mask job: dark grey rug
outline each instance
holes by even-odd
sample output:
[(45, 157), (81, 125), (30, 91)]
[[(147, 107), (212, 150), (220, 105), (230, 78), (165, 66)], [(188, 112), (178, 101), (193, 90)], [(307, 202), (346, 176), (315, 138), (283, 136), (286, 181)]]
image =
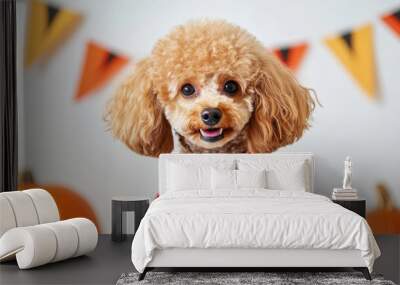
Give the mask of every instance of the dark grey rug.
[(384, 280), (381, 275), (372, 275), (373, 281), (366, 280), (361, 273), (357, 272), (269, 272), (148, 272), (144, 280), (138, 282), (138, 273), (130, 273), (122, 274), (116, 285), (151, 284), (163, 285), (166, 284), (178, 285), (191, 284), (211, 284), (215, 285), (252, 284), (282, 285), (313, 284), (343, 285), (350, 284), (363, 284), (396, 285), (392, 281)]

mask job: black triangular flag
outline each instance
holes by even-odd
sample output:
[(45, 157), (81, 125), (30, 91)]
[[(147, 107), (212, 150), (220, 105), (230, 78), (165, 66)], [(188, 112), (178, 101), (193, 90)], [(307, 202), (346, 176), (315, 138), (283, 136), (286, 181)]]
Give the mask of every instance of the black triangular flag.
[(111, 63), (117, 56), (116, 54), (112, 52), (108, 52), (107, 56), (104, 62), (104, 65), (107, 65)]
[(347, 32), (349, 33), (342, 34), (341, 37), (343, 39), (350, 50), (353, 50), (353, 37), (352, 32)]
[(399, 22), (400, 20), (400, 10), (396, 11), (396, 12), (392, 14)]
[(387, 14), (382, 16), (383, 21), (399, 36), (400, 36), (400, 8), (399, 10)]
[(286, 63), (288, 62), (289, 55), (290, 51), (290, 48), (282, 48), (278, 51), (280, 51), (282, 61)]
[(53, 22), (58, 14), (60, 10), (58, 7), (51, 5), (47, 5), (47, 27), (50, 27)]

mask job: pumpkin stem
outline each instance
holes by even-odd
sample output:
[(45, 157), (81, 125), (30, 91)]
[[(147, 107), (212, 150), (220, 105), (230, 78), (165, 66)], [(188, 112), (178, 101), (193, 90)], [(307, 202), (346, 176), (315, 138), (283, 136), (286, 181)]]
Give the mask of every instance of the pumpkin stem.
[(24, 184), (34, 184), (35, 182), (35, 180), (32, 171), (30, 169), (26, 169), (19, 173), (19, 178), (18, 176), (19, 183), (18, 183), (19, 185)]
[(391, 211), (394, 209), (394, 205), (386, 186), (382, 183), (378, 183), (380, 184), (377, 184), (376, 189), (379, 201), (379, 208), (385, 209), (386, 210)]

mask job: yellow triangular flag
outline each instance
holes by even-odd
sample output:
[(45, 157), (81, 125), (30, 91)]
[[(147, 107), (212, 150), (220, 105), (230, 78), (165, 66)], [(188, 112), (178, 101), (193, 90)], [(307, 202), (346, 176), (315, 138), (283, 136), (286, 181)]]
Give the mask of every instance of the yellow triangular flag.
[(31, 11), (28, 23), (27, 43), (25, 53), (25, 64), (28, 66), (41, 57), (50, 53), (70, 34), (81, 20), (81, 16), (76, 12), (43, 3), (37, 0), (33, 0), (31, 3)]
[(371, 98), (376, 97), (376, 86), (375, 67), (373, 45), (373, 31), (371, 25), (367, 25), (351, 31), (337, 36), (325, 39), (325, 43), (330, 49), (349, 72), (360, 86), (367, 94)]

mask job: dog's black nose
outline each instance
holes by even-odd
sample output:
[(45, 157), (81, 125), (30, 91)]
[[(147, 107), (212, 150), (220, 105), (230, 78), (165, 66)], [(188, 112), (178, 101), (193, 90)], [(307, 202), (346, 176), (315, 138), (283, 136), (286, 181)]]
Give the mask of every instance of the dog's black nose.
[(217, 108), (207, 108), (202, 111), (201, 116), (202, 121), (207, 125), (210, 126), (216, 125), (220, 120), (222, 116), (222, 112)]

